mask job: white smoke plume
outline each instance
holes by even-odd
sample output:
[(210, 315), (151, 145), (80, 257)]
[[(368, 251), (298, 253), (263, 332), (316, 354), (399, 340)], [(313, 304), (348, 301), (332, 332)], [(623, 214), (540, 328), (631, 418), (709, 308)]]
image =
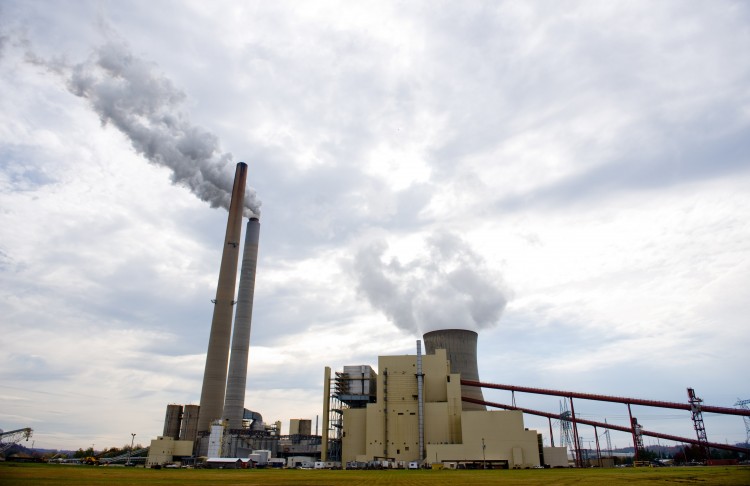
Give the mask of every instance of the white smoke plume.
[[(173, 182), (186, 186), (200, 198), (214, 207), (229, 208), (235, 166), (230, 153), (222, 153), (217, 136), (193, 124), (183, 106), (185, 94), (174, 86), (171, 81), (158, 71), (156, 65), (135, 57), (123, 43), (110, 42), (98, 48), (88, 60), (73, 67), (68, 78), (68, 88), (73, 94), (87, 99), (104, 124), (111, 123), (129, 138), (134, 149), (153, 163), (171, 168)], [(254, 191), (248, 187), (245, 197), (245, 216), (260, 215), (260, 203)]]
[(388, 247), (384, 241), (375, 242), (361, 249), (354, 258), (353, 270), (358, 280), (358, 290), (374, 308), (384, 313), (386, 317), (400, 328), (410, 332), (423, 333), (431, 330), (457, 328), (477, 331), (497, 324), (507, 303), (506, 291), (501, 279), (490, 271), (482, 257), (474, 252), (466, 242), (452, 234), (437, 233), (426, 239), (425, 255), (403, 264), (396, 256), (384, 262), (383, 257)]

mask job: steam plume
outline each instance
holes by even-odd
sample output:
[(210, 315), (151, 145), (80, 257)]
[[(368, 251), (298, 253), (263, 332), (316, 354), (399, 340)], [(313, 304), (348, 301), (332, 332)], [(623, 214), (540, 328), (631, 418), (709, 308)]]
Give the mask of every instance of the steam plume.
[[(102, 46), (85, 62), (74, 66), (68, 80), (68, 88), (73, 94), (87, 99), (104, 124), (111, 123), (129, 138), (134, 149), (153, 163), (171, 168), (173, 182), (187, 186), (201, 199), (208, 202), (212, 207), (229, 207), (233, 180), (234, 164), (231, 153), (222, 153), (216, 136), (202, 128), (192, 124), (183, 106), (185, 95), (167, 78), (156, 70), (156, 66), (136, 57), (122, 43), (109, 43)], [(247, 190), (245, 198), (245, 215), (260, 215), (260, 204), (253, 190)]]
[(378, 241), (360, 250), (355, 257), (353, 268), (358, 280), (358, 292), (367, 298), (371, 305), (385, 314), (388, 319), (404, 330), (421, 333), (436, 329), (457, 328), (477, 330), (494, 325), (498, 322), (507, 303), (505, 291), (500, 278), (492, 274), (482, 257), (474, 252), (468, 244), (455, 235), (441, 233), (433, 235), (426, 240), (426, 255), (403, 264), (395, 257), (384, 263), (383, 256), (388, 247), (384, 241)]

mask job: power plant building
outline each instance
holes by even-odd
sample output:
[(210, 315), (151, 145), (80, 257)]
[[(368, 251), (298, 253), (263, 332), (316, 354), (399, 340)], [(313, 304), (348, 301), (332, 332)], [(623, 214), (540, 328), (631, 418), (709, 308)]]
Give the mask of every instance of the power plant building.
[(261, 415), (244, 407), (260, 225), (257, 217), (250, 217), (246, 230), (239, 293), (235, 293), (247, 166), (243, 163), (237, 163), (223, 248), (199, 405), (167, 405), (163, 435), (152, 442), (147, 464), (164, 464), (179, 458), (246, 458), (258, 451), (267, 452), (269, 457), (284, 457), (305, 462), (319, 457), (322, 462), (359, 463), (382, 461), (397, 463), (483, 463), (500, 467), (525, 468), (547, 464), (558, 467), (557, 458), (568, 458), (564, 448), (542, 448), (540, 435), (524, 428), (522, 411), (487, 411), (485, 405), (462, 400), (484, 401), (481, 388), (462, 386), (461, 378), (479, 382), (477, 355), (477, 334), (472, 331), (449, 329), (430, 332), (423, 336), (427, 353), (423, 357), (419, 341), (416, 356), (379, 356), (377, 373), (368, 365), (347, 366), (332, 379), (330, 369), (326, 368), (322, 438), (312, 434), (311, 420), (291, 419), (289, 436), (280, 436), (281, 423), (264, 424)]
[[(525, 429), (522, 411), (489, 411), (475, 408), (462, 400), (461, 369), (467, 368), (476, 374), (476, 332), (460, 330), (445, 330), (424, 338), (434, 340), (427, 348), (432, 352), (422, 357), (419, 347), (417, 355), (383, 356), (378, 357), (378, 373), (374, 380), (376, 391), (374, 402), (359, 406), (350, 398), (333, 392), (334, 402), (342, 404), (341, 410), (332, 412), (331, 416), (341, 415), (341, 424), (332, 424), (333, 429), (341, 427), (341, 464), (357, 464), (387, 461), (396, 464), (410, 463), (481, 464), (495, 467), (528, 468), (547, 464), (551, 466), (567, 466), (566, 448), (542, 448), (540, 435), (535, 431)], [(454, 349), (432, 348), (435, 340), (448, 345)], [(459, 356), (463, 360), (454, 366), (448, 356)]]
[[(236, 280), (241, 237), (244, 199), (247, 173), (247, 164), (240, 162), (236, 166), (216, 292), (204, 374), (200, 405), (167, 405), (163, 435), (153, 441), (148, 463), (159, 464), (171, 461), (171, 457), (216, 455), (226, 457), (239, 454), (245, 456), (254, 449), (266, 449), (277, 450), (279, 441), (278, 426), (273, 430), (264, 424), (261, 415), (244, 408), (252, 315), (260, 226), (258, 218), (252, 215), (247, 222), (238, 296), (235, 297)], [(184, 455), (188, 444), (191, 452)], [(234, 327), (231, 321), (234, 314)]]

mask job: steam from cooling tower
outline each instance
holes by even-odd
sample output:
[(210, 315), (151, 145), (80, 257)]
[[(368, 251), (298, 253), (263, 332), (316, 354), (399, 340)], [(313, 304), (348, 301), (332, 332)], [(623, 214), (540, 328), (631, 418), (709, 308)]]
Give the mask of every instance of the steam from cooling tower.
[(381, 240), (362, 248), (355, 257), (353, 269), (358, 281), (358, 290), (374, 308), (384, 313), (386, 317), (399, 327), (410, 332), (426, 332), (430, 330), (450, 328), (478, 330), (492, 326), (498, 322), (507, 303), (506, 291), (500, 278), (491, 271), (482, 257), (463, 240), (454, 234), (436, 233), (425, 239), (425, 255), (403, 263), (397, 256), (383, 260), (389, 245)]
[[(233, 162), (231, 153), (222, 153), (218, 138), (203, 128), (193, 125), (183, 106), (186, 96), (158, 71), (156, 65), (134, 56), (124, 44), (111, 42), (98, 48), (88, 60), (73, 67), (68, 80), (68, 89), (74, 94), (88, 100), (104, 124), (111, 123), (128, 137), (134, 149), (155, 164), (171, 168), (173, 182), (186, 186), (201, 199), (216, 207), (229, 208), (233, 183)], [(253, 190), (247, 190), (244, 202), (245, 216), (259, 215), (261, 204)]]

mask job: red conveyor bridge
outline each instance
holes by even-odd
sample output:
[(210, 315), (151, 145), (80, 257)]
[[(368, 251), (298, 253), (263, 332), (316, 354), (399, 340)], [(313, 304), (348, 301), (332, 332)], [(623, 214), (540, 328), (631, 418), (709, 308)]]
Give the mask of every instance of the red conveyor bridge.
[[(567, 398), (570, 402), (572, 412), (569, 418), (561, 415), (499, 403), (474, 399), (467, 397), (462, 397), (463, 401), (509, 410), (518, 410), (528, 414), (546, 417), (550, 422), (550, 433), (552, 446), (554, 443), (551, 420), (568, 420), (572, 423), (576, 440), (574, 446), (577, 465), (582, 465), (577, 429), (577, 424), (589, 425), (594, 427), (620, 431), (632, 434), (637, 458), (638, 452), (638, 435), (642, 435), (706, 447), (748, 453), (748, 449), (724, 444), (708, 442), (651, 431), (643, 430), (634, 419), (630, 409), (631, 405), (695, 411), (695, 404), (640, 399), (627, 397), (613, 396), (509, 385), (489, 383), (461, 379), (461, 385), (494, 389)], [(597, 401), (627, 404), (631, 422), (631, 427), (625, 427), (612, 424), (576, 418), (573, 403), (574, 398)], [(705, 412), (750, 417), (750, 410), (725, 407), (710, 406), (700, 404), (700, 411)]]

